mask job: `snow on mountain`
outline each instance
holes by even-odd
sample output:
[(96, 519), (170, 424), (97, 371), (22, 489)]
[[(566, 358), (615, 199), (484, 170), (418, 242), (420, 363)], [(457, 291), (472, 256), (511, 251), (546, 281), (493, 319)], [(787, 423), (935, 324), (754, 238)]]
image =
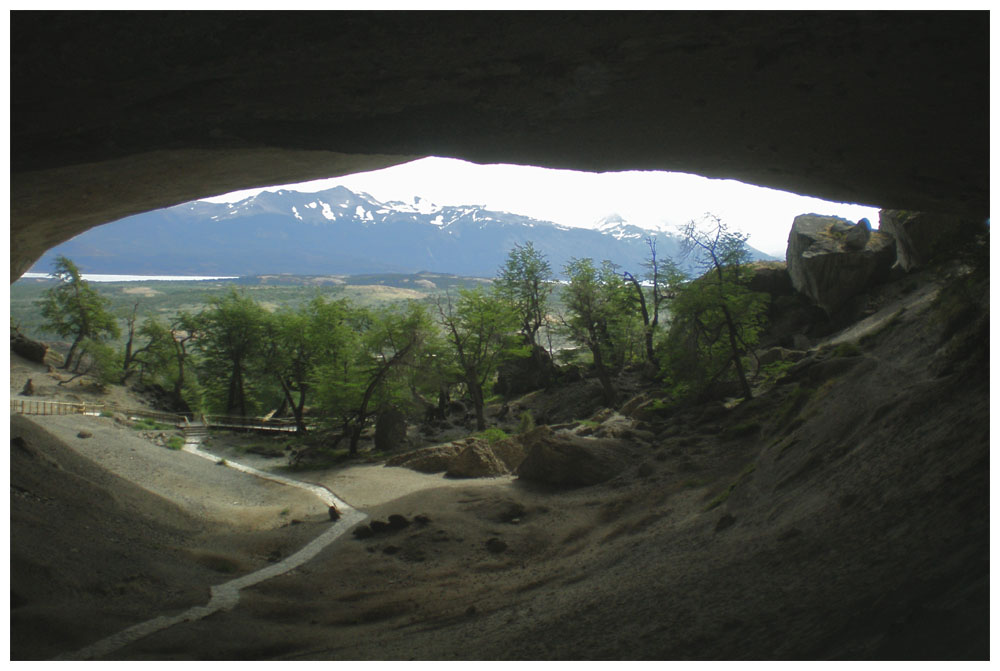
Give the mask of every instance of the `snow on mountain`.
[(640, 272), (648, 254), (647, 237), (656, 238), (658, 255), (679, 257), (680, 239), (674, 234), (637, 227), (616, 213), (600, 219), (593, 229), (574, 228), (474, 205), (440, 206), (418, 197), (409, 203), (379, 201), (371, 196), (338, 187), (323, 192), (265, 191), (236, 203), (195, 202), (134, 216), (94, 229), (50, 250), (32, 269), (47, 272), (59, 253), (73, 259), (81, 268), (93, 273), (225, 275), (244, 275), (268, 273), (311, 274), (345, 274), (431, 271), (492, 278), (514, 245), (531, 241), (547, 258), (557, 275), (572, 258), (607, 259), (632, 272)]

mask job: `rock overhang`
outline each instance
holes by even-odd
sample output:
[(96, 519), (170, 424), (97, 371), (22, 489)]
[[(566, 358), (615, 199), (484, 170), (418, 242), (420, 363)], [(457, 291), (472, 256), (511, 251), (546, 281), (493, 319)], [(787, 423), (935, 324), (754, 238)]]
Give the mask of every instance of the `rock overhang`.
[(660, 169), (731, 178), (835, 200), (988, 217), (988, 13), (610, 12), (501, 13), (471, 12), (182, 13), (14, 12), (11, 27), (11, 278), (16, 279), (45, 249), (99, 224), (139, 212), (236, 189), (352, 173), (431, 155), (582, 170)]

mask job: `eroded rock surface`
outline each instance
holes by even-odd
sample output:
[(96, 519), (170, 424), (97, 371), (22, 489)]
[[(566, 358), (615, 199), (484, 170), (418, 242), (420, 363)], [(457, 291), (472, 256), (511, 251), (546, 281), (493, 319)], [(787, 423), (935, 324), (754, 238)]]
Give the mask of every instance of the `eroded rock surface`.
[[(808, 214), (795, 217), (788, 240), (786, 263), (793, 287), (813, 300), (829, 314), (833, 314), (851, 298), (885, 277), (895, 260), (895, 242), (891, 236), (883, 232), (872, 232), (864, 226), (838, 217)], [(867, 236), (864, 247), (856, 248), (857, 244)]]

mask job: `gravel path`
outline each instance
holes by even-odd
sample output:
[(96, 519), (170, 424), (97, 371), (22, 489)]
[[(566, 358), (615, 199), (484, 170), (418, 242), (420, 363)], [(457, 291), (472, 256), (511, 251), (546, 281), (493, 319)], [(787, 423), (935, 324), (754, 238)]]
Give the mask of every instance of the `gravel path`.
[[(64, 416), (35, 416), (31, 418), (103, 468), (179, 505), (194, 514), (240, 527), (259, 529), (277, 528), (292, 519), (328, 518), (327, 506), (307, 492), (253, 477), (186, 452), (167, 449), (145, 439), (135, 430), (118, 424), (110, 417)], [(81, 429), (91, 433), (92, 437), (78, 438)]]

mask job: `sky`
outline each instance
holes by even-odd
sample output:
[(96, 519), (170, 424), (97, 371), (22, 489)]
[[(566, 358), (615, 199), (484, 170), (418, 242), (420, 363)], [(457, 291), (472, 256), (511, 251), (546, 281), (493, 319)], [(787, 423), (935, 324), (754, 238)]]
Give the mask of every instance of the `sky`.
[(267, 190), (286, 189), (312, 193), (342, 185), (356, 192), (365, 192), (382, 201), (397, 200), (412, 203), (416, 196), (439, 205), (478, 205), (574, 227), (595, 228), (605, 217), (616, 214), (635, 225), (649, 229), (672, 231), (709, 212), (720, 217), (731, 229), (748, 234), (750, 246), (783, 259), (791, 224), (796, 215), (810, 213), (839, 216), (854, 221), (866, 217), (875, 228), (878, 224), (878, 208), (836, 203), (746, 184), (733, 180), (720, 180), (680, 173), (641, 171), (593, 173), (509, 165), (478, 165), (458, 160), (432, 157), (385, 169), (310, 182), (240, 191), (205, 199), (214, 202), (233, 202)]

